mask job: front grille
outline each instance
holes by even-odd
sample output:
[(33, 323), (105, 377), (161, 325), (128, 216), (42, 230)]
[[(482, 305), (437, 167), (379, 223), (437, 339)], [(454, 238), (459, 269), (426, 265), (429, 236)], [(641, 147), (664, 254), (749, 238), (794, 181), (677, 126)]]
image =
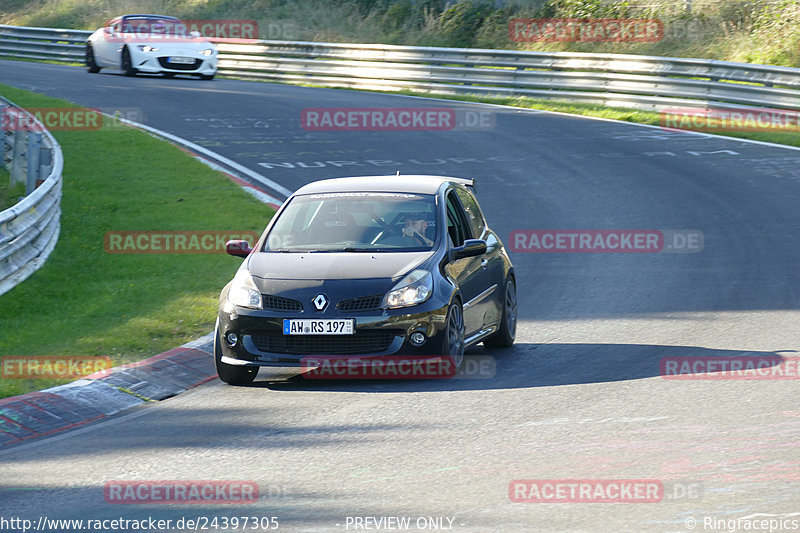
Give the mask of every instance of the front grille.
[(158, 60), (159, 63), (163, 68), (167, 68), (175, 70), (196, 70), (202, 65), (203, 59), (194, 59), (194, 63), (171, 63), (167, 62), (168, 57), (159, 57)]
[(303, 310), (301, 302), (291, 299), (269, 295), (263, 295), (263, 310), (299, 312)]
[(390, 331), (367, 331), (357, 333), (353, 335), (284, 335), (278, 332), (272, 333), (258, 333), (252, 334), (252, 340), (260, 351), (272, 353), (299, 355), (361, 355), (376, 354), (384, 352), (388, 349), (394, 338), (400, 332)]
[(374, 296), (364, 297), (347, 300), (341, 302), (337, 305), (337, 309), (341, 312), (360, 312), (378, 309), (381, 303), (383, 296), (381, 295), (376, 295)]

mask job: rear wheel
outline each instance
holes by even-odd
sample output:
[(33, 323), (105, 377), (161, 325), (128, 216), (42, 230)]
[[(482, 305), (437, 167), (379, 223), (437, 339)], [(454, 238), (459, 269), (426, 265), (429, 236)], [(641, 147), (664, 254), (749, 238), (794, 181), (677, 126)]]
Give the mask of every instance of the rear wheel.
[(253, 382), (258, 372), (258, 367), (253, 367), (232, 365), (222, 362), (221, 358), (222, 356), (221, 343), (218, 329), (215, 327), (215, 335), (214, 356), (216, 368), (219, 378), (224, 382), (231, 385), (245, 385)]
[(129, 50), (126, 46), (122, 51), (121, 66), (125, 76), (135, 76), (138, 71), (132, 66), (132, 62)]
[(214, 74), (209, 74), (211, 75), (200, 75), (200, 78), (203, 80), (213, 80), (214, 78)]
[(490, 348), (503, 348), (512, 346), (515, 340), (517, 317), (517, 305), (516, 288), (514, 278), (509, 276), (506, 281), (504, 291), (504, 298), (501, 322), (500, 327), (498, 331), (483, 341), (485, 347)]
[(460, 302), (456, 301), (448, 308), (446, 319), (446, 326), (442, 349), (442, 355), (449, 356), (454, 364), (456, 370), (460, 367), (463, 361), (465, 345), (465, 327), (463, 319), (463, 311)]
[(87, 43), (85, 54), (85, 62), (88, 73), (96, 73), (100, 72), (101, 68), (96, 64), (96, 62), (92, 46)]

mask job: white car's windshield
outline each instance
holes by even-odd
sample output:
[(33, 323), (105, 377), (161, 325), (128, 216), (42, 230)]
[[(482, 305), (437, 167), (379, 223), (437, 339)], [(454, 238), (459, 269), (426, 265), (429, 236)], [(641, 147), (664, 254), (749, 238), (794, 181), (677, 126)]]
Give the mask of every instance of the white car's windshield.
[(263, 251), (286, 252), (357, 252), (388, 251), (422, 251), (432, 249), (436, 236), (437, 217), (435, 196), (400, 193), (358, 192), (315, 194), (294, 197), (277, 219), (268, 236)]
[(162, 34), (174, 36), (188, 35), (188, 31), (186, 25), (178, 19), (171, 18), (149, 17), (127, 17), (122, 20), (120, 31), (127, 34), (136, 34), (157, 35)]

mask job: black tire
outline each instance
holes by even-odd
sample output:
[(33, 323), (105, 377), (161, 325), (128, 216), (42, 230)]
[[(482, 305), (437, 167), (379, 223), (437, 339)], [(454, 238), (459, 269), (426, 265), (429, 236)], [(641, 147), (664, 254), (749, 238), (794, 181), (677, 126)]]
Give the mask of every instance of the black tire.
[(163, 76), (167, 78), (173, 78), (175, 75), (175, 73), (173, 72), (162, 72)]
[(138, 71), (132, 65), (130, 53), (127, 47), (124, 47), (122, 51), (121, 62), (121, 67), (125, 76), (135, 76)]
[(205, 80), (213, 80), (215, 76), (214, 74), (209, 74), (211, 75), (200, 75), (200, 79)]
[(442, 349), (442, 355), (451, 357), (456, 370), (459, 369), (463, 361), (465, 345), (465, 328), (463, 318), (463, 310), (460, 302), (456, 300), (449, 306), (446, 317), (446, 325), (443, 338)]
[(517, 308), (516, 287), (514, 278), (509, 276), (506, 281), (504, 288), (504, 295), (502, 316), (500, 327), (497, 332), (484, 340), (483, 343), (486, 348), (505, 348), (510, 347), (514, 344), (515, 340), (517, 321)]
[(230, 385), (246, 385), (252, 383), (257, 375), (258, 371), (258, 367), (239, 366), (227, 364), (221, 361), (222, 354), (221, 347), (221, 343), (218, 329), (215, 328), (215, 334), (214, 357), (216, 369), (219, 377), (222, 381)]
[(92, 46), (88, 43), (86, 47), (85, 57), (85, 61), (87, 72), (92, 73), (96, 73), (100, 72), (101, 68), (96, 63), (94, 54)]

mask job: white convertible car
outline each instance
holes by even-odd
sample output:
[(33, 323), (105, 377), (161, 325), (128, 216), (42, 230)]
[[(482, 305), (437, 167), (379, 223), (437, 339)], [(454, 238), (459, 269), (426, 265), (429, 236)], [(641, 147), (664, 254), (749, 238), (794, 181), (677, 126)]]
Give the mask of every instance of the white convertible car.
[(106, 26), (95, 31), (89, 38), (86, 45), (86, 66), (89, 73), (97, 73), (103, 68), (121, 69), (126, 76), (133, 76), (139, 73), (161, 73), (169, 78), (177, 74), (186, 74), (195, 75), (207, 80), (213, 79), (217, 69), (217, 51), (213, 44), (195, 31), (189, 32), (185, 24), (178, 18), (158, 15), (125, 15), (112, 19)]

